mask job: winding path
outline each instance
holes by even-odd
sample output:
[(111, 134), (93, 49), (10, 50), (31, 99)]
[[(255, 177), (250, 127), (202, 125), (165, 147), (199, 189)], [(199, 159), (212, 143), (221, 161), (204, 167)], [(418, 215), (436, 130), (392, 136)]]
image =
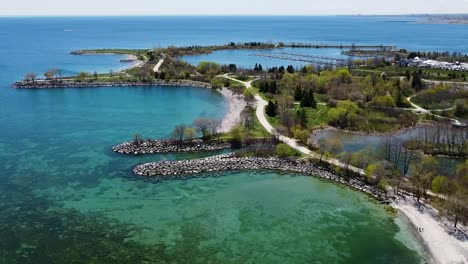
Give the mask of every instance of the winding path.
[[(447, 233), (447, 226), (442, 225), (435, 217), (427, 212), (421, 211), (419, 207), (413, 202), (399, 200), (392, 205), (405, 214), (415, 227), (420, 227), (425, 228), (423, 232), (419, 234), (426, 244), (432, 255), (436, 263), (461, 263), (468, 264), (468, 241), (462, 241)], [(279, 135), (279, 140), (285, 143), (296, 150), (308, 156), (316, 159), (320, 159), (319, 155), (299, 144), (296, 140), (280, 134), (274, 129), (268, 121), (265, 115), (265, 107), (269, 103), (257, 94), (255, 96), (257, 108), (256, 115), (259, 121), (268, 132), (277, 136)], [(347, 168), (352, 171), (365, 175), (365, 172), (357, 167), (349, 166), (335, 159), (328, 159), (327, 162), (345, 169)], [(221, 77), (243, 84), (248, 89), (252, 88), (252, 82), (256, 80), (245, 82), (238, 80), (227, 75), (219, 75)], [(426, 109), (418, 107), (426, 112)]]
[(163, 63), (164, 63), (166, 56), (166, 55), (161, 53), (162, 57), (154, 67), (153, 70), (153, 72), (158, 73), (159, 73), (159, 70)]
[(415, 108), (410, 110), (420, 113), (427, 114), (434, 116), (438, 118), (449, 120), (455, 125), (458, 126), (463, 126), (464, 124), (459, 121), (460, 120), (454, 118), (446, 117), (436, 114), (432, 113), (435, 112), (441, 112), (446, 111), (453, 110), (455, 107), (444, 109), (440, 109), (430, 110), (423, 108), (420, 106), (416, 104), (411, 101), (412, 97), (408, 97), (406, 98), (411, 105), (411, 106)]
[[(286, 136), (279, 133), (268, 121), (265, 115), (265, 107), (267, 106), (268, 102), (259, 95), (255, 93), (256, 107), (256, 115), (259, 121), (264, 128), (271, 134), (277, 136), (279, 140), (288, 145), (292, 148), (306, 155), (315, 159), (320, 159), (320, 155), (310, 150), (303, 145), (299, 144), (297, 140)], [(328, 159), (327, 162), (329, 163), (359, 174), (364, 175), (364, 170), (344, 163), (336, 159)], [(243, 84), (248, 89), (252, 89), (252, 82), (258, 80), (258, 78), (247, 82), (244, 82), (228, 76), (229, 75), (218, 75), (221, 77)]]

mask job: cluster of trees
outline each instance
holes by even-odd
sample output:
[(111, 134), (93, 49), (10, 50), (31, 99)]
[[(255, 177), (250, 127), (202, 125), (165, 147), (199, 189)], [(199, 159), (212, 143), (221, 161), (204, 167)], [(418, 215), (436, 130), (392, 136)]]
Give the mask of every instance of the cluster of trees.
[(262, 93), (275, 95), (278, 91), (278, 85), (276, 81), (277, 80), (261, 80), (256, 84), (259, 89), (259, 91)]
[(317, 107), (317, 103), (315, 99), (314, 94), (312, 89), (309, 89), (305, 90), (298, 86), (297, 85), (294, 95), (294, 100), (300, 102), (301, 107), (310, 107), (315, 108)]
[(178, 125), (174, 128), (173, 133), (173, 137), (178, 140), (182, 144), (186, 140), (191, 141), (197, 137), (197, 133), (201, 133), (203, 139), (209, 139), (211, 136), (216, 135), (221, 124), (220, 120), (204, 118), (200, 118), (194, 121), (193, 127), (189, 127), (183, 124)]
[[(261, 80), (255, 83), (261, 92), (274, 101), (279, 96), (292, 96), (295, 101), (300, 103), (301, 107), (316, 107), (315, 95), (319, 93), (321, 100), (328, 101), (328, 106), (332, 111), (328, 115), (330, 120), (330, 125), (351, 130), (355, 130), (385, 132), (389, 130), (413, 125), (418, 119), (416, 114), (398, 109), (396, 107), (406, 108), (410, 106), (405, 98), (415, 93), (423, 84), (418, 72), (404, 79), (397, 79), (387, 78), (385, 74), (369, 74), (362, 76), (353, 76), (348, 69), (326, 70), (317, 73), (314, 68), (309, 66), (302, 70), (291, 73), (286, 72), (279, 77), (278, 74), (265, 72)], [(268, 110), (270, 116), (274, 116), (273, 106), (271, 104)], [(339, 105), (339, 101), (351, 101), (344, 103)], [(415, 87), (412, 87), (413, 82)]]
[(460, 221), (464, 222), (468, 221), (468, 161), (461, 163), (454, 169), (453, 168), (448, 170), (433, 157), (421, 155), (414, 151), (405, 148), (401, 141), (391, 138), (386, 141), (382, 152), (376, 151), (376, 148), (369, 147), (357, 152), (349, 152), (343, 151), (343, 145), (339, 138), (321, 138), (317, 141), (311, 137), (308, 143), (315, 147), (320, 155), (320, 162), (331, 157), (338, 157), (339, 160), (344, 163), (344, 170), (350, 166), (364, 169), (366, 174), (366, 181), (377, 186), (384, 191), (393, 190), (394, 194), (399, 194), (401, 190), (409, 190), (420, 204), (423, 198), (427, 199), (431, 199), (440, 210), (440, 212), (453, 220), (455, 228)]
[(411, 170), (410, 180), (413, 194), (414, 194), (419, 202), (422, 197), (428, 198), (428, 191), (430, 190), (438, 201), (438, 205), (441, 212), (454, 220), (455, 229), (460, 221), (464, 222), (468, 221), (468, 161), (457, 166), (456, 172), (453, 177), (449, 177), (435, 174), (435, 167), (438, 165), (436, 160), (431, 157), (424, 157), (421, 162), (413, 163), (414, 165)]
[(449, 124), (445, 125), (439, 125), (435, 127), (427, 127), (419, 128), (417, 133), (412, 139), (405, 143), (406, 148), (414, 150), (419, 150), (426, 154), (433, 155), (443, 155), (461, 157), (468, 157), (468, 127), (461, 127), (457, 128), (453, 127)]

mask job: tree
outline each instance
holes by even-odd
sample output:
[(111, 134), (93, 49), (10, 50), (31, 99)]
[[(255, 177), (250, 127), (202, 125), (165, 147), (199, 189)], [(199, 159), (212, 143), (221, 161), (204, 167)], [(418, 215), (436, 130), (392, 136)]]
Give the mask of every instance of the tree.
[(339, 157), (340, 161), (344, 163), (345, 167), (345, 176), (348, 177), (349, 175), (349, 169), (351, 164), (352, 158), (353, 157), (351, 152), (342, 152)]
[(30, 72), (31, 73), (27, 73), (24, 78), (24, 81), (28, 82), (32, 82), (34, 83), (36, 79), (37, 75), (36, 73)]
[(44, 73), (44, 77), (48, 80), (51, 80), (56, 78), (57, 74), (57, 70), (55, 69), (52, 69), (48, 70), (48, 71)]
[(303, 97), (301, 101), (301, 106), (304, 107), (311, 107), (316, 108), (316, 103), (313, 92), (310, 88), (308, 91), (304, 92)]
[(369, 164), (366, 169), (365, 172), (367, 176), (373, 179), (378, 183), (383, 180), (387, 180), (391, 178), (392, 168), (391, 164), (386, 161), (380, 161), (382, 162), (372, 163), (374, 164)]
[(237, 148), (242, 147), (242, 131), (240, 126), (238, 125), (237, 125), (233, 127), (230, 132), (231, 138), (231, 145), (233, 148)]
[(322, 162), (323, 158), (324, 155), (329, 154), (336, 154), (342, 151), (343, 149), (343, 145), (342, 141), (338, 138), (320, 138), (317, 143), (318, 145), (320, 156), (320, 162)]
[(186, 129), (185, 127), (184, 135), (185, 139), (191, 141), (196, 137), (196, 128), (188, 127)]
[(210, 119), (208, 125), (208, 130), (210, 134), (210, 135), (214, 135), (218, 133), (218, 129), (220, 128), (222, 122), (220, 121), (222, 120)]
[(141, 145), (139, 144), (143, 143), (143, 139), (141, 135), (137, 133), (137, 134), (134, 135), (134, 144), (137, 145)]
[(421, 76), (419, 73), (420, 72), (415, 71), (412, 76), (412, 80), (411, 84), (412, 88), (413, 88), (417, 91), (419, 91), (423, 89), (423, 84)]
[(198, 131), (202, 133), (202, 138), (205, 139), (210, 135), (209, 130), (211, 121), (209, 119), (205, 118), (200, 118), (196, 120), (195, 121), (194, 123)]
[(277, 104), (278, 114), (280, 118), (281, 123), (288, 129), (292, 128), (294, 124), (293, 119), (292, 110), (294, 105), (294, 101), (292, 97), (290, 96), (283, 95), (279, 95), (276, 99), (277, 99)]
[(181, 124), (176, 126), (173, 131), (173, 136), (177, 139), (179, 140), (180, 145), (182, 144), (184, 139), (186, 127), (185, 125)]
[(294, 93), (294, 100), (297, 101), (301, 101), (304, 95), (303, 90), (298, 86), (297, 85)]
[(76, 77), (77, 81), (82, 82), (86, 80), (88, 76), (88, 73), (84, 72), (80, 72), (78, 76)]
[(337, 106), (336, 108), (333, 108), (328, 111), (328, 115), (330, 119), (330, 124), (338, 126), (342, 128), (348, 127), (353, 125), (353, 122), (357, 117), (360, 112), (360, 110), (359, 106), (355, 103), (348, 100), (346, 101), (340, 101)]
[(432, 182), (435, 175), (434, 174), (437, 169), (438, 163), (435, 157), (427, 156), (422, 158), (420, 162), (415, 162), (411, 169), (410, 181), (413, 187), (413, 192), (417, 199), (417, 202), (420, 203), (420, 198), (426, 196), (427, 190), (431, 188)]
[(277, 113), (277, 107), (275, 103), (274, 103), (270, 100), (269, 100), (268, 104), (265, 109), (266, 114), (270, 117), (276, 117)]
[(339, 79), (339, 82), (343, 84), (348, 84), (352, 82), (352, 76), (349, 71), (350, 70), (345, 69), (341, 69), (337, 71), (337, 75)]
[(276, 155), (281, 158), (296, 156), (298, 155), (297, 151), (296, 151), (286, 144), (282, 143), (281, 143), (276, 146), (275, 151)]
[(457, 167), (455, 178), (455, 191), (454, 195), (446, 200), (447, 205), (446, 205), (448, 213), (454, 215), (454, 227), (457, 228), (457, 225), (460, 220), (464, 221), (468, 220), (468, 159), (466, 162), (459, 165)]
[(202, 74), (216, 75), (220, 73), (221, 69), (220, 65), (214, 62), (211, 62), (203, 61), (199, 63), (197, 67), (197, 71)]
[(454, 187), (452, 185), (451, 181), (448, 177), (444, 176), (437, 176), (433, 179), (431, 189), (434, 193), (438, 193), (440, 194), (449, 196), (452, 192)]
[(302, 127), (305, 128), (307, 127), (307, 114), (305, 109), (303, 108), (299, 108), (295, 113), (295, 115), (296, 123)]
[(294, 138), (299, 140), (301, 143), (306, 144), (307, 144), (308, 138), (309, 140), (310, 135), (309, 131), (306, 129), (300, 129), (299, 127), (294, 130)]

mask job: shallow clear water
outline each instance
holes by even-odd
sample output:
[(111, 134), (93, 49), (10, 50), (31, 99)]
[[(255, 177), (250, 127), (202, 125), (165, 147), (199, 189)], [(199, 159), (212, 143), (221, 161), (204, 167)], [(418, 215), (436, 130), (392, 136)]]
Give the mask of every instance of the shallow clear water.
[[(306, 262), (315, 257), (342, 263), (386, 262), (414, 263), (418, 258), (417, 241), (411, 234), (409, 225), (400, 219), (392, 220), (381, 206), (374, 204), (358, 193), (310, 178), (286, 176), (276, 174), (236, 173), (225, 177), (154, 183), (135, 177), (130, 170), (137, 164), (156, 160), (193, 158), (201, 155), (161, 155), (141, 157), (124, 157), (111, 152), (111, 146), (132, 138), (135, 133), (154, 138), (168, 137), (175, 125), (192, 121), (201, 116), (221, 118), (227, 109), (222, 96), (206, 89), (146, 87), (132, 88), (65, 89), (33, 91), (11, 89), (10, 84), (31, 71), (41, 73), (51, 68), (58, 68), (67, 73), (118, 70), (127, 65), (119, 63), (121, 56), (73, 56), (68, 54), (71, 50), (91, 48), (141, 48), (162, 45), (222, 44), (231, 41), (266, 41), (374, 44), (391, 44), (415, 49), (468, 51), (463, 40), (468, 38), (464, 25), (425, 25), (408, 23), (406, 18), (390, 18), (401, 22), (388, 23), (389, 17), (188, 17), (92, 18), (0, 18), (0, 178), (0, 263), (64, 263), (100, 256), (108, 261), (117, 257), (124, 263), (140, 263), (144, 251), (154, 255), (155, 241), (163, 240), (180, 250), (170, 256), (182, 258), (187, 255), (207, 256), (212, 250), (199, 250), (198, 246), (218, 244), (221, 259), (243, 251), (246, 258), (271, 263)], [(189, 236), (176, 234), (188, 226), (194, 227)], [(426, 32), (438, 32), (437, 37)], [(146, 242), (134, 244), (130, 241)]]
[(64, 188), (52, 188), (43, 192), (47, 195), (53, 194), (59, 202), (63, 203), (65, 208), (75, 208), (82, 212), (100, 212), (122, 221), (137, 224), (145, 229), (142, 233), (132, 238), (150, 244), (160, 241), (171, 243), (181, 236), (183, 225), (188, 224), (194, 229), (202, 230), (206, 236), (203, 241), (204, 246), (222, 246), (221, 255), (244, 260), (248, 263), (307, 263), (315, 258), (320, 263), (417, 263), (424, 251), (415, 241), (415, 234), (405, 228), (407, 224), (395, 219), (388, 214), (383, 207), (361, 194), (314, 178), (290, 174), (279, 174), (272, 172), (237, 172), (217, 177), (200, 178), (182, 181), (166, 181), (158, 183), (139, 181), (128, 181), (117, 178), (100, 180), (98, 185), (91, 188), (78, 188), (72, 184)]

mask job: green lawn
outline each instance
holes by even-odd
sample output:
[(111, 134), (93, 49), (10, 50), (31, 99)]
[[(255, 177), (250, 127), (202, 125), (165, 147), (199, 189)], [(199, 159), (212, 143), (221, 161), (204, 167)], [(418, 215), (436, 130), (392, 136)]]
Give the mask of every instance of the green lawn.
[(315, 128), (321, 126), (327, 126), (329, 121), (328, 112), (330, 108), (327, 106), (322, 104), (318, 104), (316, 108), (305, 108), (307, 116), (308, 122), (307, 124), (308, 128)]

